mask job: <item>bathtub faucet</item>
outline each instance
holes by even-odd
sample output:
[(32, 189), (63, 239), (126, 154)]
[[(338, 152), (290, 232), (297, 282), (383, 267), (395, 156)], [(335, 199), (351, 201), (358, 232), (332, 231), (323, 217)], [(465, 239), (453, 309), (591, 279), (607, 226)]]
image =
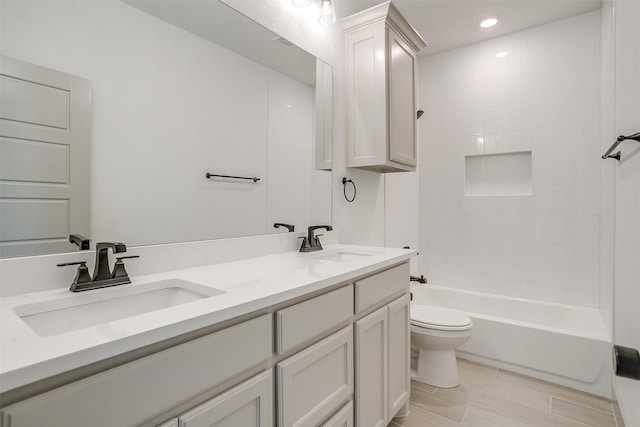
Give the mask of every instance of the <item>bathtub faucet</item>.
[(422, 284), (427, 284), (427, 280), (422, 274), (420, 277), (414, 276), (410, 276), (410, 281), (414, 281), (418, 282)]

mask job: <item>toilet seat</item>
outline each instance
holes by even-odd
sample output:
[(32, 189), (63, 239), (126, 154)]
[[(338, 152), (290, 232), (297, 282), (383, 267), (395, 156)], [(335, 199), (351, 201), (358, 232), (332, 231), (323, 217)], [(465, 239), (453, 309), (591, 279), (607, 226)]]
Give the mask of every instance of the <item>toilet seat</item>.
[(460, 311), (429, 305), (411, 304), (411, 325), (418, 327), (428, 329), (447, 331), (461, 331), (470, 330), (473, 325), (471, 319), (464, 313)]

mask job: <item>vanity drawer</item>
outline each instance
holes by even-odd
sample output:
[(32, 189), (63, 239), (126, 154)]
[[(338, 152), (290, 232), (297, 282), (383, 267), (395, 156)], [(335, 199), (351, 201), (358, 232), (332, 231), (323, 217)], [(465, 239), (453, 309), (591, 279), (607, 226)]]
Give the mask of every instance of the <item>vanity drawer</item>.
[(270, 315), (265, 315), (206, 336), (70, 384), (2, 409), (2, 425), (6, 427), (39, 426), (93, 427), (134, 425), (162, 412), (189, 398), (215, 386), (271, 358), (272, 354), (272, 323)]
[(319, 425), (353, 396), (354, 385), (353, 362), (353, 326), (349, 326), (289, 358), (277, 365), (277, 386), (278, 426), (289, 427)]
[(387, 270), (359, 281), (355, 282), (355, 299), (356, 313), (369, 309), (374, 307), (384, 300), (392, 296), (408, 291), (410, 278), (409, 269), (409, 263), (407, 262)]
[(353, 316), (354, 299), (353, 286), (350, 285), (276, 312), (276, 354), (281, 354), (314, 338), (348, 320)]

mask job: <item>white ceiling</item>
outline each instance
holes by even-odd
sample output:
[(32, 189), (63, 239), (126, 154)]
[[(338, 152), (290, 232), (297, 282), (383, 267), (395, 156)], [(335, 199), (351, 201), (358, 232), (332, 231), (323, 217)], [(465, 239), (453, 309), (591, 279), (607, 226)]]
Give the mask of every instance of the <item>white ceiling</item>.
[[(598, 9), (602, 0), (398, 0), (393, 0), (394, 4), (429, 45), (419, 52), (419, 56), (426, 56), (568, 17)], [(284, 49), (271, 41), (278, 36), (216, 0), (121, 0), (128, 4), (222, 46), (232, 50), (311, 85), (315, 80), (315, 58), (298, 48)], [(338, 20), (343, 18), (381, 3), (381, 0), (334, 0)], [(489, 16), (498, 16), (501, 20), (495, 27), (488, 29), (479, 28), (480, 20)]]
[[(420, 52), (419, 56), (427, 56), (443, 51), (470, 44), (557, 20), (599, 9), (601, 4), (601, 0), (495, 0), (491, 1), (483, 0), (392, 0), (403, 15), (415, 28), (429, 45)], [(380, 3), (380, 0), (334, 0), (338, 18), (342, 18)], [(497, 15), (500, 19), (499, 24), (489, 29), (481, 29), (478, 24), (483, 18)]]

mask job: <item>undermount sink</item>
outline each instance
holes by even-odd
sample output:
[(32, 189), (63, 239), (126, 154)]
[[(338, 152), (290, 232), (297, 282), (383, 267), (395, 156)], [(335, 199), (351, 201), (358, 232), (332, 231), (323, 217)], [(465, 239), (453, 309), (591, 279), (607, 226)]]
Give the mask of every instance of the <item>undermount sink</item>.
[(63, 298), (18, 306), (12, 310), (37, 334), (43, 337), (56, 335), (125, 318), (203, 299), (222, 294), (224, 291), (178, 279), (168, 279), (166, 280), (138, 285), (126, 285), (74, 294)]
[(373, 254), (363, 253), (348, 252), (340, 251), (342, 252), (331, 253), (326, 255), (322, 255), (315, 258), (315, 259), (328, 261), (339, 262), (347, 262), (358, 261), (363, 259), (363, 257), (368, 257)]

